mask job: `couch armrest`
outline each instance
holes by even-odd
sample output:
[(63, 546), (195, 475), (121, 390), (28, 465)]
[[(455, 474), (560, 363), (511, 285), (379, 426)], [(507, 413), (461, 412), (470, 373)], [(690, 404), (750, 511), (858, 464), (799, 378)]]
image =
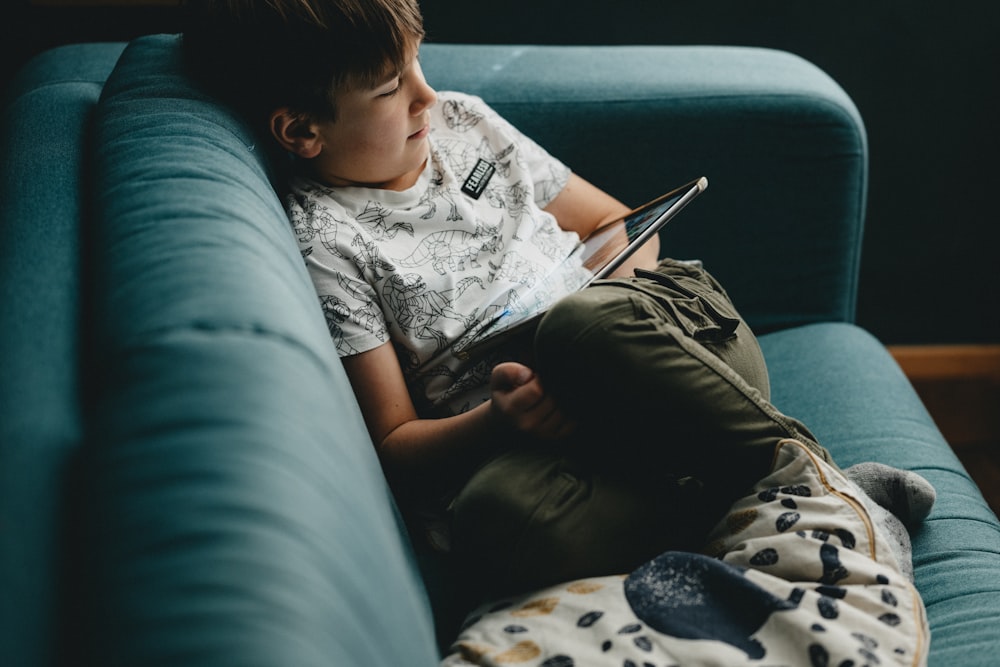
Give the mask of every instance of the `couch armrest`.
[(130, 42), (106, 84), (95, 115), (94, 149), (95, 223), (88, 236), (93, 277), (87, 317), (94, 345), (91, 367), (96, 380), (85, 481), (92, 614), (87, 634), (98, 664), (149, 664), (166, 660), (185, 665), (432, 665), (437, 658), (429, 606), (403, 530), (354, 397), (335, 352), (298, 248), (252, 131), (188, 82), (181, 65), (179, 37), (158, 34)]
[(854, 318), (867, 183), (867, 144), (863, 123), (851, 99), (828, 75), (799, 57), (777, 50), (733, 47), (624, 46), (580, 47), (426, 44), (422, 50), (422, 64), (430, 85), (480, 95), (504, 116), (584, 176), (634, 206), (697, 176), (708, 176), (710, 189), (663, 232), (663, 253), (684, 258), (701, 257), (722, 281), (752, 326), (760, 332), (817, 321), (850, 321)]

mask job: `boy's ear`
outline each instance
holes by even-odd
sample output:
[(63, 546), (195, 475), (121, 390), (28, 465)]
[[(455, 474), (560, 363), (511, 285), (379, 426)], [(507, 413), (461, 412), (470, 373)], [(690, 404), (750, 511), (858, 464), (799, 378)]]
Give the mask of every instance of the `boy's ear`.
[(321, 147), (320, 138), (311, 121), (307, 118), (292, 112), (287, 106), (274, 110), (270, 117), (270, 129), (272, 134), (282, 147), (300, 157), (307, 159), (313, 158), (320, 153)]

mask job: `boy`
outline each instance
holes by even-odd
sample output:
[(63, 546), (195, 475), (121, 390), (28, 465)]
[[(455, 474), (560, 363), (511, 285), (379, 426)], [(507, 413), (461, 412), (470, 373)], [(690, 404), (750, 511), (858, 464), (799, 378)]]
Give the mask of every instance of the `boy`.
[[(736, 496), (767, 472), (777, 442), (797, 438), (828, 462), (830, 457), (803, 425), (771, 407), (766, 369), (756, 340), (714, 278), (694, 263), (658, 260), (658, 241), (652, 240), (610, 279), (579, 292), (584, 277), (577, 258), (580, 237), (628, 210), (624, 204), (578, 176), (472, 96), (434, 91), (424, 79), (417, 56), (424, 32), (416, 0), (208, 0), (188, 3), (193, 13), (184, 41), (194, 74), (268, 132), (294, 161), (285, 202), (336, 344), (383, 466), (405, 508), (432, 505), (448, 510), (455, 552), (502, 592), (600, 573), (625, 572), (667, 548), (694, 549)], [(454, 353), (501, 309), (528, 308), (532, 299), (555, 304), (524, 349), (503, 349), (482, 360), (464, 361)], [(921, 519), (933, 502), (920, 480), (898, 472), (907, 494), (885, 502), (904, 515), (903, 501), (920, 500), (910, 514)], [(599, 417), (610, 412), (639, 415), (635, 432), (605, 431)], [(651, 423), (642, 414), (670, 427), (650, 441)], [(447, 538), (435, 533), (438, 545), (447, 548)]]

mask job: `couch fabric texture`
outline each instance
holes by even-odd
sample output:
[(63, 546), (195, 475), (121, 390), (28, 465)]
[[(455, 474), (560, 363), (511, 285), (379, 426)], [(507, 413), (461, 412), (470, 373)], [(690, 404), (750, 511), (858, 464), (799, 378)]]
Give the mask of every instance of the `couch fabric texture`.
[[(455, 638), (460, 615), (448, 577), (410, 539), (388, 490), (274, 189), (263, 141), (182, 75), (176, 35), (152, 35), (126, 44), (79, 44), (48, 51), (27, 64), (4, 96), (0, 192), (0, 410), (0, 665), (435, 665), (441, 658), (438, 642)], [(805, 422), (842, 466), (871, 459), (918, 471), (937, 488), (935, 510), (913, 536), (915, 581), (927, 607), (932, 665), (990, 665), (1000, 648), (1000, 525), (881, 342), (853, 324), (867, 182), (865, 127), (848, 95), (816, 66), (783, 51), (718, 47), (542, 47), (427, 44), (421, 55), (431, 85), (476, 94), (584, 176), (626, 201), (637, 204), (694, 177), (708, 175), (712, 187), (662, 233), (665, 253), (705, 261), (758, 334), (770, 369), (774, 404)]]

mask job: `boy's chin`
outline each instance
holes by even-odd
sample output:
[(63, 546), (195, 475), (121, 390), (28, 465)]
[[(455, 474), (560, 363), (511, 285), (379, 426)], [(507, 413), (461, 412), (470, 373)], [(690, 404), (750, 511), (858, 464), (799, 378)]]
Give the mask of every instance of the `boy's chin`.
[(386, 182), (378, 186), (382, 189), (400, 191), (408, 189), (414, 186), (419, 179), (425, 168), (427, 163), (426, 157), (417, 167)]

